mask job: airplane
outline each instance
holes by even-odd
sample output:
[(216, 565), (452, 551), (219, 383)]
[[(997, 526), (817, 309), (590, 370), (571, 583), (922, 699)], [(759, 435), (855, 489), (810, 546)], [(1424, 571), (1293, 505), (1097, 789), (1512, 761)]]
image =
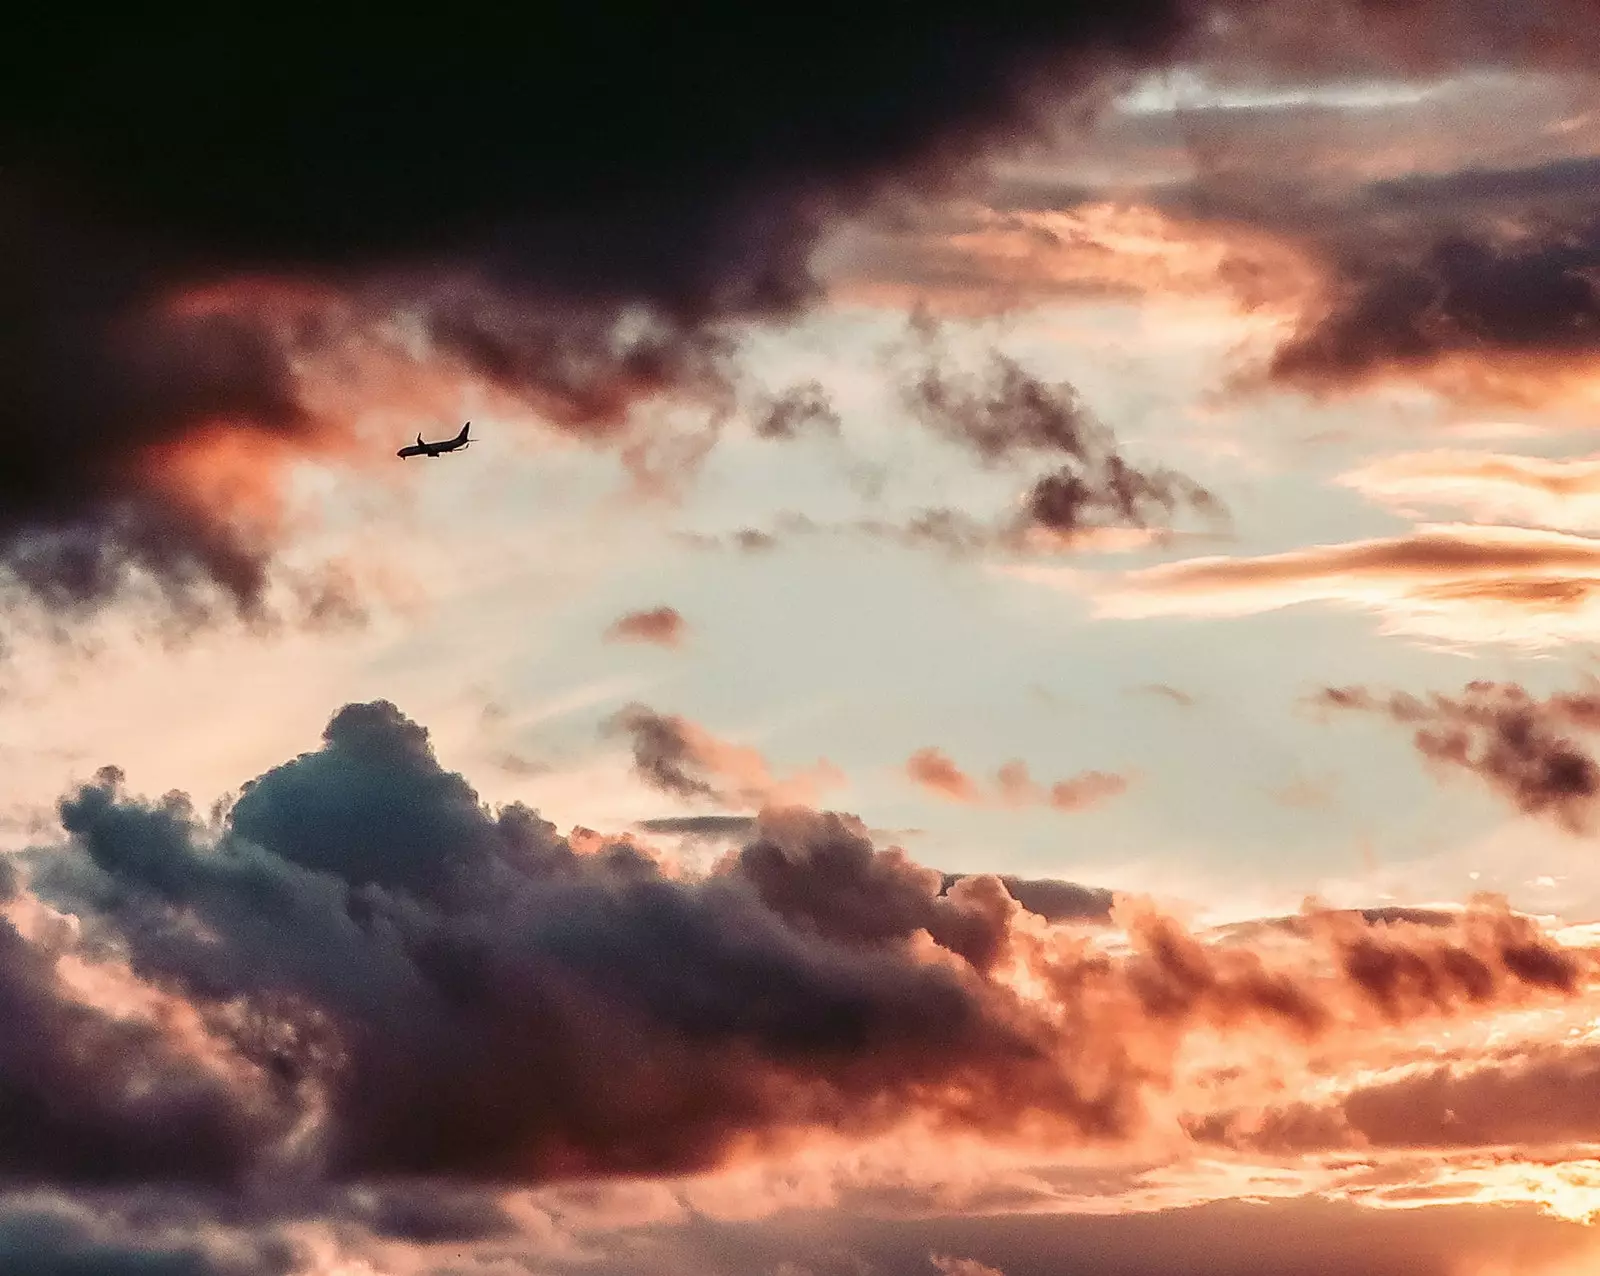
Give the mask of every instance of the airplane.
[(451, 439), (430, 443), (424, 442), (419, 432), (416, 445), (408, 445), (398, 450), (396, 455), (401, 458), (407, 458), (422, 455), (434, 457), (468, 446), (470, 442), (468, 435), (470, 421), (464, 424), (458, 435)]

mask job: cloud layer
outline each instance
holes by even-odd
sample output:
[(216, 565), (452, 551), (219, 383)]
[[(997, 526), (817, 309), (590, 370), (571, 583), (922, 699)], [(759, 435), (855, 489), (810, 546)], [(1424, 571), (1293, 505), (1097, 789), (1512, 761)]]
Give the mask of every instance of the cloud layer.
[(947, 876), (873, 844), (853, 819), (792, 808), (763, 815), (752, 840), (705, 876), (671, 876), (624, 839), (564, 839), (525, 806), (486, 811), (464, 779), (437, 766), (423, 729), (383, 702), (346, 706), (329, 723), (322, 746), (246, 784), (218, 827), (209, 827), (179, 794), (151, 804), (126, 795), (112, 769), (61, 803), (67, 843), (24, 856), (29, 885), (11, 884), (1, 992), (16, 1032), (0, 1055), (0, 1087), (12, 1114), (3, 1173), (40, 1185), (193, 1181), (248, 1191), (284, 1179), (419, 1176), (532, 1183), (597, 1175), (689, 1173), (820, 1129), (866, 1137), (908, 1121), (1005, 1139), (1119, 1143), (1144, 1136), (1191, 1033), (1351, 1045), (1366, 1031), (1570, 998), (1590, 988), (1594, 959), (1494, 904), (1427, 922), (1314, 912), (1279, 934), (1301, 939), (1286, 949), (1208, 945), (1154, 910), (1123, 909), (1128, 951), (1110, 956), (1085, 932), (1049, 920), (1093, 915), (1081, 888), (1022, 884), (1040, 911), (1021, 908), (1001, 878)]
[[(288, 460), (343, 449), (349, 421), (319, 408), (315, 377), (383, 399), (386, 391), (471, 376), (585, 438), (615, 438), (636, 400), (672, 391), (715, 405), (729, 389), (718, 322), (790, 314), (813, 297), (809, 250), (835, 215), (862, 205), (887, 184), (936, 189), (998, 138), (1027, 125), (1039, 73), (1086, 74), (1104, 58), (1156, 56), (1186, 18), (1175, 0), (1146, 0), (1117, 9), (1075, 3), (1018, 23), (960, 4), (919, 9), (911, 28), (893, 8), (857, 12), (848, 42), (819, 22), (774, 28), (764, 16), (632, 17), (622, 28), (595, 13), (544, 15), (532, 43), (488, 27), (393, 24), (375, 49), (267, 25), (217, 41), (194, 28), (162, 34), (136, 69), (120, 53), (137, 33), (109, 25), (93, 35), (45, 22), (25, 58), (7, 60), (0, 141), (9, 159), (0, 204), (8, 314), (1, 433), (12, 459), (0, 497), (0, 581), (54, 608), (92, 606), (144, 575), (188, 606), (259, 610), (274, 560), (273, 528), (242, 526), (227, 505), (198, 508), (163, 476), (163, 458), (210, 464), (207, 432), (223, 427), (250, 442), (258, 483), (270, 489)], [(791, 432), (806, 403), (790, 395), (765, 417), (776, 434)]]
[(1600, 583), (1600, 539), (1530, 528), (1463, 524), (1424, 524), (1403, 535), (1321, 545), (1252, 557), (1214, 556), (1191, 558), (1117, 575), (1021, 565), (999, 569), (1013, 576), (1088, 594), (1099, 617), (1127, 619), (1167, 616), (1238, 617), (1319, 601), (1380, 614), (1387, 630), (1421, 635), (1449, 643), (1494, 643), (1537, 648), (1584, 640), (1594, 631), (1596, 588)]

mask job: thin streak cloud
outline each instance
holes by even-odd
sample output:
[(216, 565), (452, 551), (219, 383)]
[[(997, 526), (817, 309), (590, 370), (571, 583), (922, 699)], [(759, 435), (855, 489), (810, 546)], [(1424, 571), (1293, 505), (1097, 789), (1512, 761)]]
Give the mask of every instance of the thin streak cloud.
[(1600, 539), (1546, 530), (1465, 524), (1424, 524), (1405, 535), (1323, 545), (1253, 557), (1211, 556), (1183, 560), (1117, 575), (1024, 565), (993, 568), (1004, 575), (1086, 596), (1096, 617), (1123, 620), (1175, 617), (1210, 619), (1245, 616), (1316, 603), (1369, 612), (1381, 617), (1381, 632), (1412, 635), (1454, 645), (1500, 645), (1537, 649), (1590, 640), (1600, 629)]

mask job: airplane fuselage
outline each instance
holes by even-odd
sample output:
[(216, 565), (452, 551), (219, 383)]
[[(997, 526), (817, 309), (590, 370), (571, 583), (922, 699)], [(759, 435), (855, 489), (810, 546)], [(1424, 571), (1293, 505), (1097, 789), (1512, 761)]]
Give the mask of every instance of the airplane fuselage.
[(468, 445), (470, 441), (468, 434), (470, 423), (469, 421), (455, 438), (430, 443), (424, 442), (419, 433), (416, 444), (404, 446), (395, 453), (400, 458), (408, 458), (416, 456), (424, 456), (435, 457), (455, 451)]

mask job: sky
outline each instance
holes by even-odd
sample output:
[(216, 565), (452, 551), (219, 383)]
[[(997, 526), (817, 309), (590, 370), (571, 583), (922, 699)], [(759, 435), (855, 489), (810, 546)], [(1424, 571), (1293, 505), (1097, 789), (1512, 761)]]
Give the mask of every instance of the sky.
[[(608, 9), (336, 35), (276, 17), (215, 28), (52, 24), (0, 67), (0, 775), (0, 1271), (172, 1276), (1043, 1276), (1576, 1276), (1600, 1260), (1600, 550), (1600, 11), (1585, 0), (1073, 1), (1043, 17), (959, 3), (757, 13)], [(471, 421), (471, 447), (438, 459), (394, 454)]]

